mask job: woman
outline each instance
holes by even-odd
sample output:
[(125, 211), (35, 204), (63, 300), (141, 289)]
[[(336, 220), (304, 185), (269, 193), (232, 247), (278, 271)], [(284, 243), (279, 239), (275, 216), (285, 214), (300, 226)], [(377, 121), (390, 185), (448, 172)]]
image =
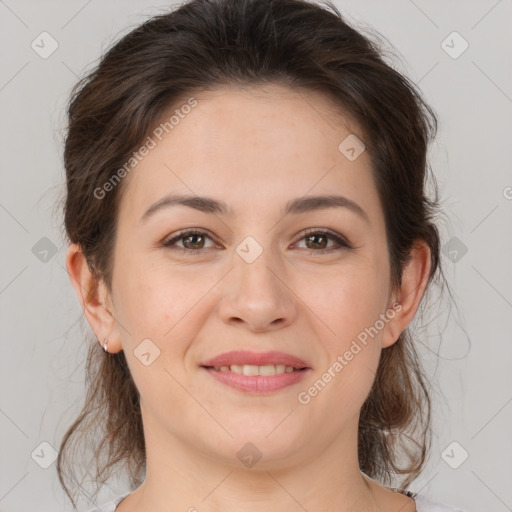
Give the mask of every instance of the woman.
[[(69, 108), (69, 127), (65, 147), (66, 184), (65, 225), (70, 242), (66, 260), (69, 277), (96, 337), (88, 358), (89, 391), (83, 411), (62, 440), (57, 465), (60, 480), (70, 498), (66, 454), (97, 426), (103, 429), (96, 451), (98, 485), (106, 481), (115, 466), (124, 465), (134, 490), (98, 508), (123, 512), (269, 510), (425, 512), (457, 510), (406, 490), (425, 464), (430, 440), (430, 398), (408, 328), (433, 280), (441, 276), (438, 231), (433, 221), (438, 204), (425, 193), (427, 147), (436, 130), (436, 116), (407, 79), (384, 62), (377, 46), (345, 23), (337, 9), (299, 0), (192, 0), (174, 11), (150, 19), (112, 47), (95, 70), (76, 87)], [(391, 485), (397, 475), (405, 475), (399, 487)]]

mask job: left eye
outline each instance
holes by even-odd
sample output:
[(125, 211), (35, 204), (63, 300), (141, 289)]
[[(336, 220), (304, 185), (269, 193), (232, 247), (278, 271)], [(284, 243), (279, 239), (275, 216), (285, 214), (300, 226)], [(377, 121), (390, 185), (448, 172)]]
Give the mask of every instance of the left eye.
[[(314, 229), (309, 229), (298, 241), (305, 240), (307, 245), (306, 250), (313, 252), (329, 252), (336, 250), (351, 249), (351, 246), (344, 238), (337, 234), (329, 231)], [(182, 231), (172, 238), (164, 241), (162, 245), (167, 248), (188, 252), (198, 252), (202, 249), (206, 249), (214, 247), (215, 243), (209, 247), (205, 247), (205, 240), (209, 239), (213, 241), (209, 234), (203, 231), (197, 230), (190, 230), (186, 231)], [(329, 240), (336, 242), (334, 247), (327, 247)], [(177, 246), (175, 242), (183, 242), (183, 247)]]
[[(344, 238), (337, 234), (329, 231), (315, 229), (311, 229), (298, 241), (306, 240), (306, 245), (312, 241), (313, 247), (306, 247), (307, 250), (314, 252), (330, 252), (334, 250), (342, 250), (351, 249), (351, 246)], [(332, 247), (328, 248), (326, 247), (329, 240), (333, 240), (336, 244)]]

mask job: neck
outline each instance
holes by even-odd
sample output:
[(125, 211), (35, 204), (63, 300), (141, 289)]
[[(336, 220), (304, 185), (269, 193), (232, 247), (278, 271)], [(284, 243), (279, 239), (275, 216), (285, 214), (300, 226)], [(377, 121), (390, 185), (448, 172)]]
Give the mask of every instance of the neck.
[(377, 509), (374, 492), (369, 480), (360, 472), (357, 454), (357, 428), (351, 428), (352, 435), (340, 436), (333, 445), (327, 446), (321, 454), (317, 452), (306, 457), (293, 454), (285, 461), (265, 460), (265, 455), (253, 467), (248, 468), (229, 460), (221, 461), (180, 440), (171, 437), (166, 433), (166, 443), (161, 442), (164, 437), (151, 430), (146, 432), (146, 478), (143, 484), (119, 505), (118, 512), (167, 512), (172, 509), (193, 512), (239, 512), (258, 512), (269, 509), (270, 502), (273, 510), (335, 510), (339, 512), (370, 512)]

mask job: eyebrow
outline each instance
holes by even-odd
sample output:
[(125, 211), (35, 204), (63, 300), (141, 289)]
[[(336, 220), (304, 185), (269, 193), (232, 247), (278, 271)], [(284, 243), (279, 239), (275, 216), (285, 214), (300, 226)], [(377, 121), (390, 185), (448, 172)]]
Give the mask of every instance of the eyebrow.
[[(188, 195), (169, 195), (164, 197), (149, 207), (141, 217), (140, 222), (146, 221), (150, 216), (163, 209), (178, 205), (183, 205), (208, 214), (215, 214), (233, 216), (234, 212), (226, 203), (209, 197)], [(330, 208), (342, 207), (350, 210), (358, 215), (369, 223), (369, 217), (359, 204), (341, 195), (327, 195), (325, 196), (307, 196), (288, 201), (282, 213), (283, 216), (290, 214), (298, 214)]]

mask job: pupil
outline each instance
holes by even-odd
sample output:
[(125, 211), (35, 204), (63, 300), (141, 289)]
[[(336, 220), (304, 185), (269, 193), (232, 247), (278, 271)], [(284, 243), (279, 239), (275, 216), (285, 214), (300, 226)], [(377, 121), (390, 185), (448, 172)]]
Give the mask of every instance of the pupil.
[[(198, 234), (194, 235), (190, 235), (185, 238), (187, 239), (202, 238), (202, 235)], [(198, 242), (192, 242), (193, 247), (194, 246), (198, 244)]]
[[(323, 235), (310, 235), (309, 237), (310, 241), (312, 239), (323, 238), (325, 243), (326, 237)], [(324, 248), (325, 246), (325, 244), (326, 243), (320, 245), (323, 246), (320, 248)], [(318, 244), (318, 242), (314, 242), (312, 243)]]

